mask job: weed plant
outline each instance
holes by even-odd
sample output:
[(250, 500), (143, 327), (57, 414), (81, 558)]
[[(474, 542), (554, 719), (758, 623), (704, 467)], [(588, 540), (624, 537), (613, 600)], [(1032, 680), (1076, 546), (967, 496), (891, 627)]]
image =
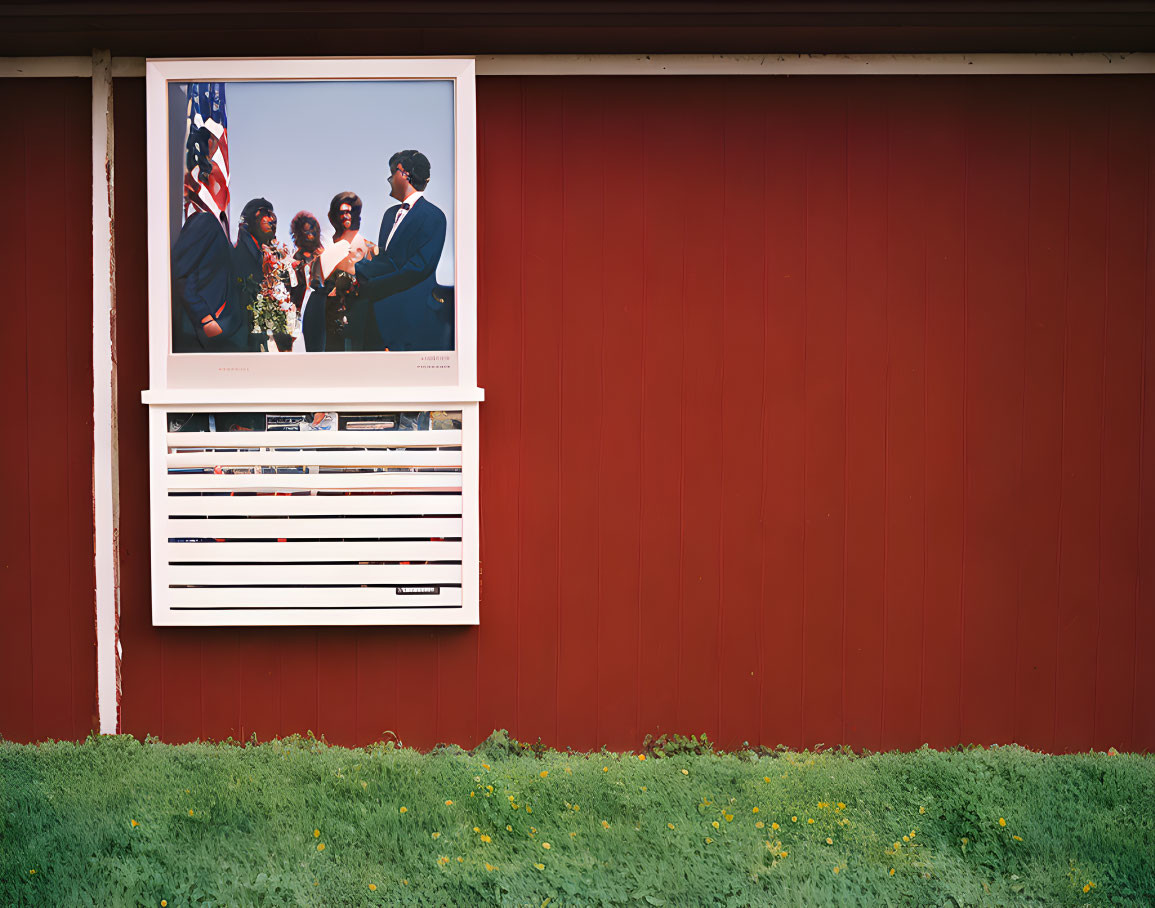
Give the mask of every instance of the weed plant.
[(197, 744), (173, 746), (126, 737), (93, 738), (84, 743), (0, 744), (0, 905), (461, 905), (932, 905), (1148, 905), (1155, 896), (1155, 758), (1136, 755), (1041, 755), (1015, 747), (880, 754), (766, 752), (715, 754), (705, 739), (658, 739), (637, 754), (565, 753), (521, 745), (500, 731), (472, 753), (448, 746), (426, 755), (388, 743), (354, 751), (302, 737), (249, 746)]

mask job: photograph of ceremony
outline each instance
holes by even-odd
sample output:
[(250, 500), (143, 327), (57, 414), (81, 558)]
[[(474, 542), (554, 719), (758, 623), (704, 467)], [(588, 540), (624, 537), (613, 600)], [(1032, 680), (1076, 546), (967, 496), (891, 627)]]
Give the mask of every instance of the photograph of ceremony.
[(171, 353), (296, 353), (453, 351), (455, 347), (455, 181), (454, 84), (444, 79), (167, 82), (168, 176), (171, 289)]

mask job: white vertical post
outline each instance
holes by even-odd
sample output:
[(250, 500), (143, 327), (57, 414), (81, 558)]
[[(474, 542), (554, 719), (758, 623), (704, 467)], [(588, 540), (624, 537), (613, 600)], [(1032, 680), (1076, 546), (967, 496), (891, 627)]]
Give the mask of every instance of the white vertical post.
[(119, 517), (115, 348), (113, 202), (113, 110), (111, 53), (107, 50), (95, 50), (92, 56), (92, 195), (93, 310), (92, 341), (94, 438), (93, 443), (93, 499), (95, 566), (95, 608), (99, 731), (103, 734), (117, 733), (120, 694), (118, 525)]

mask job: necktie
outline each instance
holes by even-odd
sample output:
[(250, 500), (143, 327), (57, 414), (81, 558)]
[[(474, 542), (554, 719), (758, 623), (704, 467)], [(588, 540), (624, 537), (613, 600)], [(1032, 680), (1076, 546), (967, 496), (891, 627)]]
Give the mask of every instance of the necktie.
[(395, 216), (395, 228), (403, 216), (404, 212), (410, 209), (410, 203), (402, 203), (397, 212)]

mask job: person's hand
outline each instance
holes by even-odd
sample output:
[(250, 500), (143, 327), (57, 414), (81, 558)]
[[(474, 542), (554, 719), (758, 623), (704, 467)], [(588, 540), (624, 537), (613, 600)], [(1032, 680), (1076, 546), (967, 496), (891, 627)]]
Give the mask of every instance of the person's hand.
[(202, 321), (202, 330), (207, 338), (212, 338), (221, 335), (223, 330), (216, 320), (211, 316), (206, 316)]

